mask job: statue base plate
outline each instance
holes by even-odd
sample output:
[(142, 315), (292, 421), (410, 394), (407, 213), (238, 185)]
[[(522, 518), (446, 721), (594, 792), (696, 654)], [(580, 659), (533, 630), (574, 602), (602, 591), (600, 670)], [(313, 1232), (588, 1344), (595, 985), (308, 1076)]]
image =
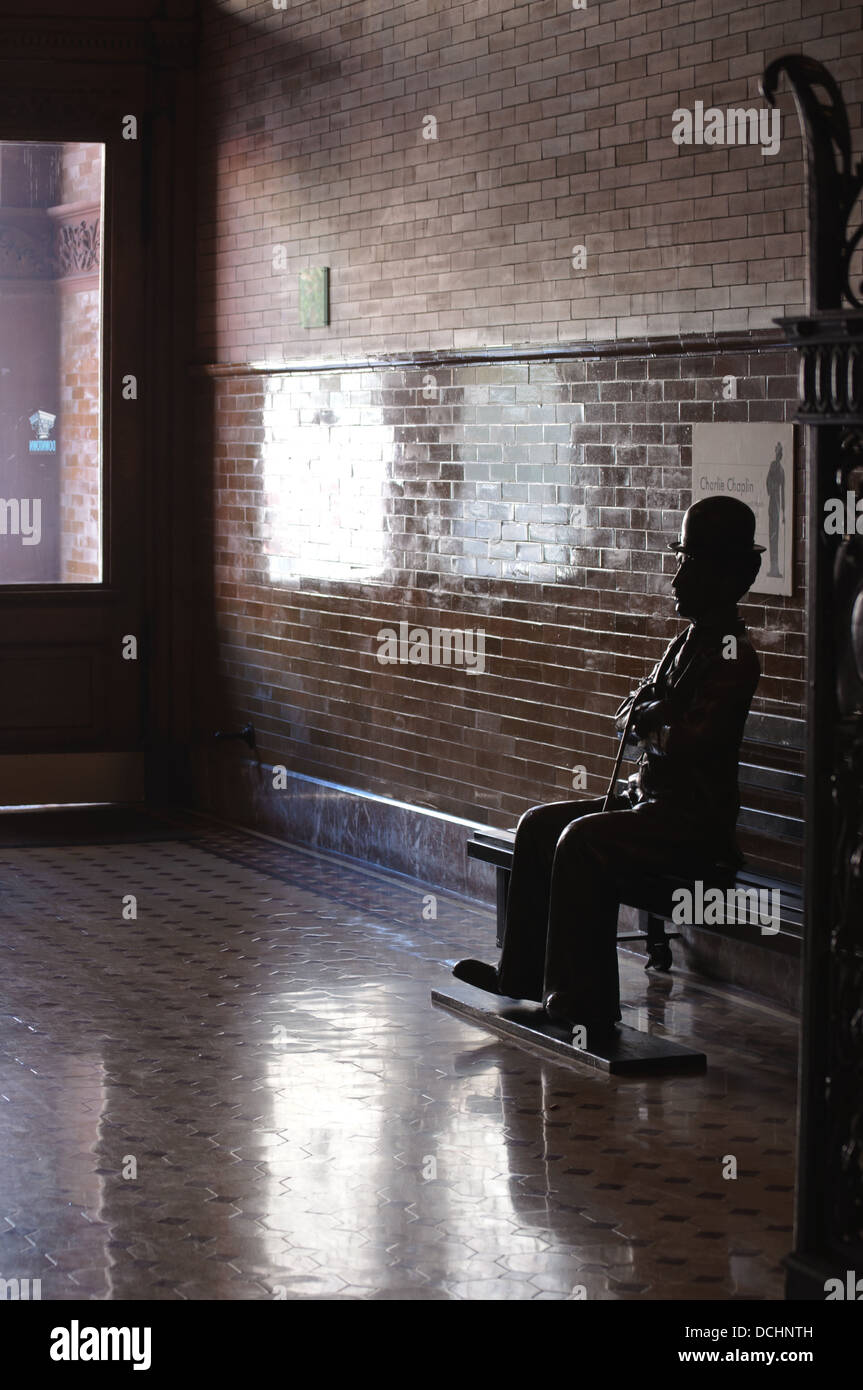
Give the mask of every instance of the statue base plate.
[(574, 1046), (568, 1028), (548, 1018), (538, 1003), (492, 995), (455, 980), (451, 986), (430, 991), (432, 1002), (511, 1041), (566, 1062), (589, 1066), (610, 1074), (631, 1076), (696, 1073), (707, 1069), (706, 1054), (663, 1038), (618, 1023), (615, 1036), (607, 1044), (594, 1050)]

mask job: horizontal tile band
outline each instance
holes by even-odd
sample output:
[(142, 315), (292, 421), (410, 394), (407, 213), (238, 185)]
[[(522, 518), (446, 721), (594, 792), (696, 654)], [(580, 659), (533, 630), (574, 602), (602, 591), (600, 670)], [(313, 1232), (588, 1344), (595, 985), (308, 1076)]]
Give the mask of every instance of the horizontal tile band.
[(384, 354), (344, 360), (308, 358), (269, 364), (253, 362), (193, 364), (189, 369), (193, 374), (216, 378), (344, 371), (501, 363), (546, 362), (599, 358), (687, 356), (736, 352), (761, 352), (781, 349), (784, 353), (793, 350), (783, 333), (772, 328), (747, 331), (679, 336), (582, 342), (541, 347), (495, 347)]

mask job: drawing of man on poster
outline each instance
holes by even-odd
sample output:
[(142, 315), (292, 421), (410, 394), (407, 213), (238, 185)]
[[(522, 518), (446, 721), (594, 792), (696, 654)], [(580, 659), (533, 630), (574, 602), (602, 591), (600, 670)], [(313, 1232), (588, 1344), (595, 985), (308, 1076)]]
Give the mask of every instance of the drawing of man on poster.
[(786, 523), (785, 490), (785, 470), (781, 461), (783, 452), (781, 443), (777, 442), (775, 448), (775, 455), (770, 465), (766, 481), (766, 488), (768, 496), (768, 534), (770, 565), (768, 572), (769, 577), (783, 577), (783, 572), (779, 565), (780, 509), (782, 525)]

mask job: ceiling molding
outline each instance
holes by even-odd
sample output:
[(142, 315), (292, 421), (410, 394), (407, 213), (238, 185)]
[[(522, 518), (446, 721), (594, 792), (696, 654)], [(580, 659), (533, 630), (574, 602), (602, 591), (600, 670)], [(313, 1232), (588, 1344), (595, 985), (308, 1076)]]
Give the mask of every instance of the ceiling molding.
[(114, 64), (120, 62), (160, 66), (192, 66), (196, 60), (199, 30), (196, 22), (187, 20), (123, 20), (82, 17), (78, 19), (22, 16), (0, 18), (0, 62), (19, 61), (30, 59), (69, 62), (102, 62)]

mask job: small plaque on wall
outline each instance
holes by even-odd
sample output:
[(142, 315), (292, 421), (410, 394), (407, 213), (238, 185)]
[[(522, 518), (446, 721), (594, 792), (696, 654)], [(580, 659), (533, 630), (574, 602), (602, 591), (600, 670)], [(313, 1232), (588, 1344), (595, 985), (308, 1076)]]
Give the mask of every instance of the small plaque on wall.
[(301, 327), (319, 327), (328, 326), (330, 321), (329, 306), (329, 267), (315, 267), (299, 272), (299, 318)]
[(692, 502), (711, 496), (731, 496), (743, 501), (752, 508), (756, 518), (756, 543), (765, 547), (760, 571), (752, 587), (752, 593), (791, 595), (793, 591), (794, 430), (792, 424), (748, 423), (694, 424), (692, 452)]

